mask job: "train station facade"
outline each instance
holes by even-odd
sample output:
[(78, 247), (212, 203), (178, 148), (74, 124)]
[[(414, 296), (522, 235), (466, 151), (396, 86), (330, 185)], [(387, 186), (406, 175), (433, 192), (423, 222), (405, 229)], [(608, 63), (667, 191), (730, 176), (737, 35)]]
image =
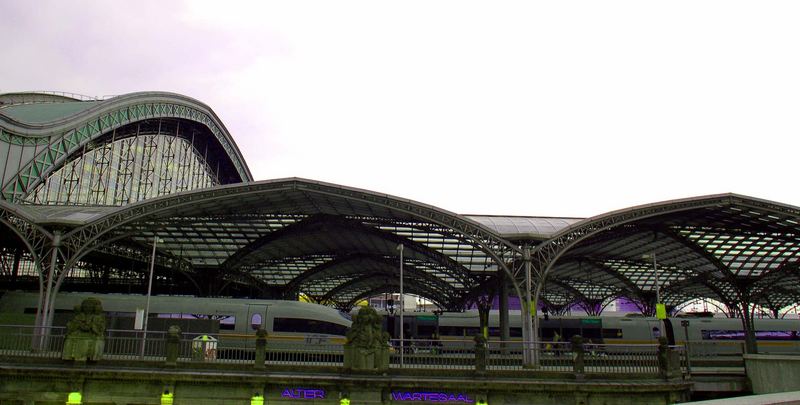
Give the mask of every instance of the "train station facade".
[[(721, 303), (727, 315), (742, 318), (745, 329), (751, 331), (755, 312), (765, 312), (776, 318), (800, 302), (800, 207), (734, 194), (710, 195), (627, 208), (589, 218), (512, 217), (496, 215), (466, 216), (414, 201), (377, 192), (298, 178), (255, 181), (231, 135), (210, 107), (186, 96), (151, 91), (101, 99), (51, 93), (17, 93), (0, 95), (0, 223), (1, 290), (40, 290), (39, 324), (46, 325), (52, 317), (54, 296), (60, 291), (145, 293), (152, 264), (154, 294), (292, 299), (302, 294), (317, 302), (349, 310), (362, 299), (399, 290), (400, 245), (403, 253), (405, 291), (428, 299), (443, 310), (456, 311), (475, 305), (484, 310), (499, 296), (504, 334), (508, 337), (508, 296), (537, 304), (522, 306), (523, 336), (533, 336), (538, 317), (525, 316), (527, 311), (557, 313), (576, 305), (597, 316), (611, 300), (622, 297), (636, 304), (645, 315), (653, 315), (660, 300), (672, 311), (695, 299), (708, 299)], [(750, 351), (757, 350), (751, 334)]]

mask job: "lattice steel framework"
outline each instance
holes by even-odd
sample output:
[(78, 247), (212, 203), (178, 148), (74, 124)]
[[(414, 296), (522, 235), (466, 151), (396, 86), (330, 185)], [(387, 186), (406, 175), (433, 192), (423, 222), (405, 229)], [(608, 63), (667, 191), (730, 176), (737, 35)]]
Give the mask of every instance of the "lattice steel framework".
[[(28, 197), (51, 173), (79, 155), (85, 156), (87, 145), (92, 151), (101, 171), (108, 167), (107, 142), (102, 142), (104, 147), (98, 148), (91, 147), (98, 139), (110, 136), (113, 140), (117, 130), (138, 122), (163, 119), (170, 119), (202, 125), (214, 142), (205, 142), (220, 149), (215, 155), (221, 164), (222, 183), (253, 180), (251, 175), (238, 149), (222, 124), (210, 108), (195, 100), (181, 95), (166, 93), (135, 93), (101, 101), (87, 102), (65, 116), (55, 118), (43, 123), (26, 121), (18, 117), (28, 106), (7, 106), (0, 110), (0, 141), (9, 145), (6, 149), (6, 160), (18, 160), (18, 167), (12, 172), (4, 172), (1, 197), (9, 201), (20, 201)], [(174, 154), (174, 141), (165, 140), (167, 147), (152, 165), (168, 162), (170, 154)], [(165, 192), (175, 186), (164, 179), (161, 191)], [(104, 184), (100, 180), (92, 185), (99, 194)], [(126, 158), (123, 147), (119, 146), (123, 162)], [(163, 173), (172, 174), (172, 169)], [(148, 190), (142, 195), (150, 195)], [(67, 176), (72, 182), (76, 179)]]
[[(63, 233), (58, 246), (59, 258), (53, 266), (55, 289), (66, 281), (89, 275), (111, 285), (109, 278), (131, 276), (123, 270), (91, 265), (102, 254), (123, 256), (126, 251), (132, 262), (140, 263), (155, 236), (162, 240), (158, 247), (162, 261), (171, 258), (169, 264), (157, 266), (157, 274), (177, 271), (189, 280), (183, 285), (197, 287), (197, 294), (214, 295), (246, 290), (281, 291), (287, 295), (302, 293), (345, 307), (369, 292), (381, 293), (395, 284), (391, 281), (398, 265), (395, 247), (400, 243), (406, 245), (409, 292), (415, 291), (449, 309), (462, 308), (467, 295), (480, 281), (471, 270), (498, 272), (499, 254), (513, 253), (514, 247), (478, 224), (435, 208), (370, 192), (296, 179), (220, 187), (154, 198), (123, 207), (107, 209), (101, 218)], [(72, 211), (61, 208), (63, 217), (71, 217), (82, 208), (76, 207)], [(369, 272), (353, 263), (370, 264)]]
[[(644, 313), (653, 313), (657, 273), (662, 300), (672, 307), (697, 298), (712, 298), (749, 321), (757, 307), (778, 314), (780, 308), (799, 303), (800, 208), (730, 194), (664, 202), (622, 210), (584, 220), (481, 217), (479, 222), (427, 205), (367, 191), (299, 179), (219, 186), (252, 178), (223, 125), (208, 107), (183, 96), (160, 93), (143, 93), (70, 105), (70, 113), (43, 123), (24, 122), (24, 107), (0, 108), (0, 142), (5, 142), (6, 160), (16, 162), (18, 168), (3, 174), (0, 221), (29, 252), (0, 247), (1, 275), (36, 282), (30, 269), (35, 267), (39, 285), (56, 292), (62, 283), (90, 283), (107, 286), (141, 284), (150, 246), (159, 237), (157, 275), (161, 287), (204, 295), (295, 296), (300, 293), (345, 308), (362, 298), (396, 290), (397, 244), (405, 245), (408, 289), (448, 309), (460, 309), (468, 302), (484, 302), (497, 286), (497, 273), (508, 272), (517, 296), (524, 297), (525, 270), (532, 270), (533, 296), (556, 314), (576, 305), (595, 315), (616, 296), (635, 300)], [(15, 203), (53, 204), (49, 207), (20, 206)], [(64, 101), (62, 96), (40, 96), (56, 102)], [(90, 212), (88, 206), (110, 206)], [(30, 100), (25, 94), (12, 100)]]
[[(638, 302), (645, 313), (653, 313), (657, 271), (663, 301), (672, 308), (695, 298), (711, 298), (721, 302), (749, 322), (755, 307), (762, 306), (777, 312), (780, 308), (796, 303), (800, 292), (796, 271), (800, 256), (800, 209), (757, 199), (729, 194), (648, 205), (615, 212), (578, 223), (536, 247), (533, 266), (538, 277), (537, 294), (541, 296), (555, 285), (570, 286), (576, 301), (590, 303), (598, 300), (586, 295), (586, 289), (609, 289), (609, 295), (625, 296)], [(652, 261), (653, 254), (658, 259), (655, 267)]]
[(140, 122), (113, 131), (110, 135), (85, 145), (82, 151), (74, 156), (59, 169), (54, 171), (26, 197), (25, 201), (33, 204), (62, 205), (112, 205), (119, 206), (154, 197), (192, 189), (212, 187), (223, 182), (218, 176), (219, 162), (206, 162), (209, 146), (200, 134), (202, 129), (190, 123), (184, 123), (181, 134), (181, 121), (160, 119)]

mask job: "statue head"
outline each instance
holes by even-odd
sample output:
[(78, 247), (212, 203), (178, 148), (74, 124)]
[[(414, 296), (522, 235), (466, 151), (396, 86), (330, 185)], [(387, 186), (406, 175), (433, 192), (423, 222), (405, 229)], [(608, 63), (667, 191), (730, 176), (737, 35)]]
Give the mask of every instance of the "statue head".
[(350, 329), (347, 333), (347, 339), (348, 343), (354, 343), (360, 347), (372, 347), (385, 345), (387, 340), (386, 337), (387, 334), (382, 332), (382, 319), (372, 307), (362, 307), (357, 314)]
[(171, 325), (168, 329), (168, 334), (171, 335), (178, 336), (180, 335), (182, 331), (180, 327), (177, 325)]
[(80, 305), (80, 312), (89, 315), (99, 315), (103, 313), (102, 305), (101, 301), (96, 298), (91, 297), (83, 300), (83, 301)]

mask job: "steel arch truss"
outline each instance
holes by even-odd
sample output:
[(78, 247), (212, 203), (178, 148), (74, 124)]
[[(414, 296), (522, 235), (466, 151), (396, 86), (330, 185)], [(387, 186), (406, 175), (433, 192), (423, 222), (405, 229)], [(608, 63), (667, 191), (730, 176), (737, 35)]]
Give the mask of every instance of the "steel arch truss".
[[(397, 266), (388, 265), (397, 258), (396, 246), (401, 243), (405, 246), (406, 260), (415, 290), (448, 307), (453, 307), (478, 282), (472, 268), (484, 270), (501, 255), (516, 249), (497, 235), (470, 220), (427, 206), (366, 191), (298, 179), (288, 179), (217, 187), (155, 198), (112, 210), (107, 215), (67, 233), (63, 244), (76, 252), (73, 263), (88, 252), (127, 240), (140, 245), (148, 245), (156, 237), (160, 238), (159, 252), (191, 264), (195, 273), (215, 268), (249, 276), (267, 286), (286, 288), (293, 280), (314, 269), (336, 269), (356, 255), (371, 255), (378, 276), (388, 275), (396, 279)], [(328, 291), (310, 289), (319, 285), (295, 281), (291, 288), (346, 303), (357, 293), (342, 286), (351, 280), (327, 277)], [(240, 284), (245, 278), (238, 276), (220, 284)], [(495, 247), (506, 246), (498, 255)], [(496, 273), (498, 265), (489, 270)]]
[[(230, 135), (211, 109), (199, 102), (188, 97), (167, 93), (133, 93), (103, 101), (60, 120), (44, 124), (30, 124), (20, 121), (0, 112), (0, 140), (22, 150), (18, 154), (32, 156), (27, 160), (21, 163), (16, 174), (3, 180), (1, 198), (10, 201), (20, 201), (30, 194), (54, 170), (64, 166), (70, 156), (76, 155), (97, 140), (112, 134), (118, 129), (137, 122), (167, 118), (191, 121), (202, 125), (208, 129), (232, 166), (238, 181), (252, 180), (251, 174)], [(101, 155), (109, 151), (100, 148)]]
[[(732, 305), (791, 305), (798, 295), (800, 284), (793, 281), (800, 255), (800, 212), (797, 208), (731, 194), (653, 204), (615, 212), (578, 223), (535, 248), (534, 262), (538, 273), (541, 291), (547, 290), (551, 280), (579, 289), (577, 282), (594, 284), (619, 289), (620, 294), (650, 307), (655, 299), (655, 273), (652, 256), (656, 256), (662, 301), (673, 306), (694, 298), (710, 298)], [(586, 299), (576, 292), (572, 295), (578, 303)], [(774, 303), (766, 303), (763, 297), (770, 297)]]

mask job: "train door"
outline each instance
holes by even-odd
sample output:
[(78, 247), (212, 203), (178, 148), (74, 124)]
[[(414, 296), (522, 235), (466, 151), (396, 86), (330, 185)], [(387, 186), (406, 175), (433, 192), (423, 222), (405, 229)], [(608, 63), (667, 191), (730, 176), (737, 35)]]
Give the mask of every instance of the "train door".
[(259, 328), (268, 329), (267, 318), (267, 304), (248, 304), (247, 329), (244, 333), (255, 333)]
[(663, 322), (666, 335), (668, 342), (669, 345), (675, 345), (675, 338), (673, 326), (670, 320), (671, 319), (664, 319)]

